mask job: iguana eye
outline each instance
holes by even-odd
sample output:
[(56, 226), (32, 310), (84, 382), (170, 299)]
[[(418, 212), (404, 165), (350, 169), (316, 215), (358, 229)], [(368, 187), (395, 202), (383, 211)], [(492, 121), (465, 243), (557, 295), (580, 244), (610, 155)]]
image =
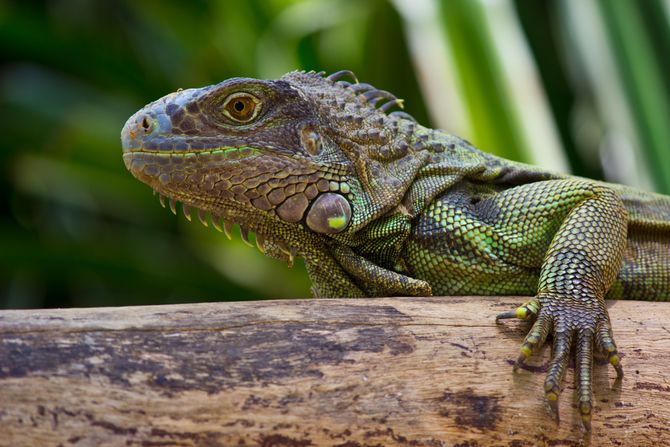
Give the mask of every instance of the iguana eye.
[(236, 122), (243, 123), (247, 123), (253, 120), (258, 114), (260, 110), (260, 100), (254, 96), (248, 93), (233, 93), (226, 98), (223, 104), (223, 113), (227, 117)]

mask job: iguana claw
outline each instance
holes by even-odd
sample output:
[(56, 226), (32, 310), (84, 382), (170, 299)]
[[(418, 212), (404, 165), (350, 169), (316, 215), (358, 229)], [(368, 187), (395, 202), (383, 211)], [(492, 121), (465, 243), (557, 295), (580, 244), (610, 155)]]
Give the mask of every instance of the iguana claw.
[(617, 372), (617, 379), (621, 378), (623, 374), (617, 350), (613, 340), (609, 318), (604, 305), (597, 305), (585, 311), (583, 304), (577, 300), (553, 294), (545, 294), (512, 311), (498, 315), (495, 319), (516, 318), (528, 320), (537, 308), (536, 319), (520, 348), (520, 353), (514, 367), (515, 372), (532, 355), (543, 346), (549, 334), (553, 336), (551, 360), (548, 365), (544, 386), (545, 396), (548, 411), (555, 420), (559, 422), (558, 399), (562, 390), (562, 384), (571, 356), (574, 356), (577, 389), (578, 407), (584, 429), (590, 432), (593, 403), (592, 398), (592, 377), (594, 348), (606, 353), (610, 362)]

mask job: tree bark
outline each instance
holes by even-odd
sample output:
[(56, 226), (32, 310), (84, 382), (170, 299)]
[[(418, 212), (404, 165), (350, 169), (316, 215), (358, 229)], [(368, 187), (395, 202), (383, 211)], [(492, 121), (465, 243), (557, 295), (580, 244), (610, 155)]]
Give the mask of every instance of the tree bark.
[(350, 447), (397, 446), (490, 446), (585, 445), (646, 446), (670, 445), (670, 303), (610, 302), (610, 312), (626, 375), (621, 384), (614, 384), (614, 369), (597, 360), (594, 375), (594, 411), (592, 435), (582, 433), (574, 403), (573, 369), (568, 372), (560, 406), (562, 420), (558, 426), (543, 409), (543, 381), (550, 350), (546, 349), (517, 374), (511, 368), (528, 325), (514, 320), (496, 325), (494, 315), (518, 306), (524, 298), (447, 297), (366, 299), (295, 300), (117, 308), (0, 311), (0, 446), (327, 446)]

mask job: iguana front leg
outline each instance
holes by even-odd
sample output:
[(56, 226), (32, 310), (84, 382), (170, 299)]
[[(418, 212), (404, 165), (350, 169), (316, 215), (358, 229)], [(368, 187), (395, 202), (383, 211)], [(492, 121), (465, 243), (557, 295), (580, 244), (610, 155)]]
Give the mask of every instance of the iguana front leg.
[(578, 405), (585, 429), (590, 431), (592, 404), (592, 369), (594, 348), (604, 351), (621, 378), (622, 372), (604, 300), (605, 295), (613, 283), (621, 266), (626, 242), (627, 224), (627, 213), (620, 198), (604, 185), (573, 180), (575, 187), (571, 194), (582, 194), (584, 199), (571, 209), (554, 236), (547, 252), (542, 266), (537, 294), (534, 299), (514, 311), (499, 315), (498, 318), (536, 319), (522, 346), (515, 369), (543, 345), (548, 335), (553, 333), (553, 352), (544, 386), (546, 399), (556, 418), (558, 418), (558, 398), (573, 346), (575, 351), (575, 371), (577, 380)]
[(383, 296), (431, 296), (432, 292), (429, 284), (425, 281), (412, 278), (376, 265), (353, 251), (350, 247), (334, 244), (331, 248), (332, 257), (323, 253), (315, 255), (311, 254), (305, 257), (306, 265), (312, 284), (312, 295), (317, 298)]
[(320, 250), (304, 254), (306, 268), (310, 278), (312, 295), (316, 298), (355, 297), (365, 297), (366, 295), (353, 281), (349, 275), (338, 263), (332, 256), (325, 251)]

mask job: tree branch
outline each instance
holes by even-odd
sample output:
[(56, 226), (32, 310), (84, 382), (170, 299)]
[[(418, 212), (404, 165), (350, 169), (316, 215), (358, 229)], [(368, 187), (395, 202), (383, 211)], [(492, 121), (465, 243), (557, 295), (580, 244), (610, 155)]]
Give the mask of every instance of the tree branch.
[[(557, 427), (543, 409), (543, 382), (548, 350), (530, 362), (530, 366), (515, 375), (511, 369), (527, 326), (519, 322), (495, 323), (494, 316), (523, 302), (523, 298), (444, 297), (338, 300), (298, 300), (86, 309), (0, 311), (0, 444), (14, 445), (283, 446), (485, 446), (578, 445), (583, 439), (573, 401), (573, 377), (570, 369), (561, 400), (561, 424)], [(663, 445), (670, 442), (670, 307), (669, 303), (610, 302), (610, 314), (626, 372), (622, 385), (612, 388), (615, 372), (601, 361), (594, 376), (595, 404), (592, 439), (599, 445)]]

